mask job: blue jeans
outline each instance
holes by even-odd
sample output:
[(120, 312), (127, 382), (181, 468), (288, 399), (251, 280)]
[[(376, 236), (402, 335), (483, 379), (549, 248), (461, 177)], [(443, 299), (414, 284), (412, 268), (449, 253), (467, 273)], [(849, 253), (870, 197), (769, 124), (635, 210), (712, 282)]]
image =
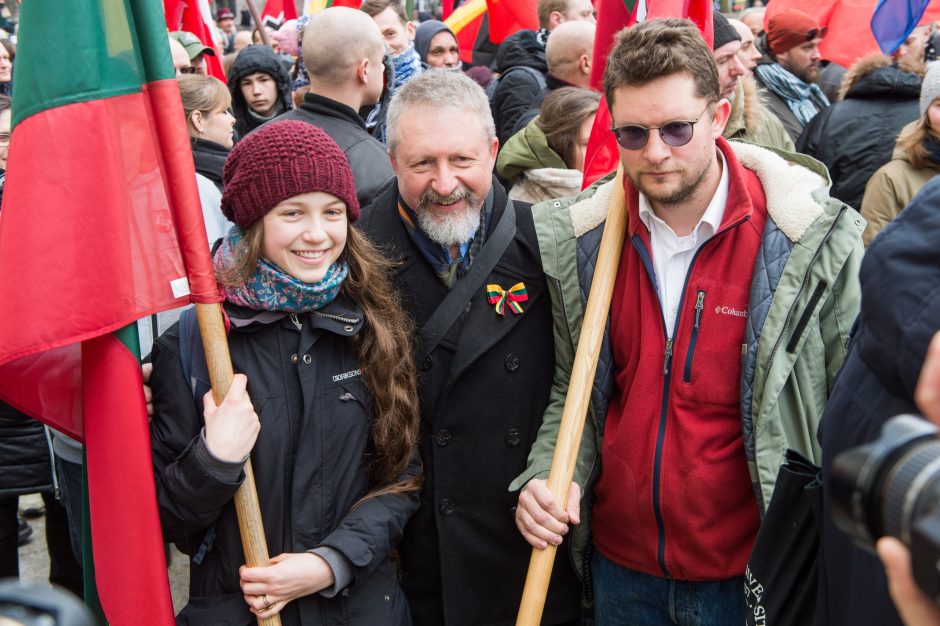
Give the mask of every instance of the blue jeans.
[(693, 626), (732, 626), (746, 624), (746, 611), (743, 577), (720, 581), (694, 582), (665, 579), (627, 569), (611, 561), (595, 550), (591, 558), (596, 626), (651, 626), (666, 625)]

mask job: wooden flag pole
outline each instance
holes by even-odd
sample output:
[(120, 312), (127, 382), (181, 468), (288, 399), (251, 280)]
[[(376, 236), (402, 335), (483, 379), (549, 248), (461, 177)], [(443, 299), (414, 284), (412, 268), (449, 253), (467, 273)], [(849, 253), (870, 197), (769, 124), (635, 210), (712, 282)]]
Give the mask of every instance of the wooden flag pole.
[[(558, 436), (547, 485), (556, 501), (565, 505), (574, 472), (605, 328), (624, 240), (627, 220), (623, 182), (623, 164), (618, 167), (600, 246), (594, 275), (580, 333)], [(545, 549), (533, 549), (516, 626), (538, 626), (540, 623), (557, 548), (550, 543)]]
[(249, 11), (258, 31), (263, 45), (270, 46), (270, 41), (267, 34), (267, 30), (264, 26), (257, 8), (252, 0), (245, 0)]
[[(233, 377), (233, 370), (222, 313), (221, 304), (198, 304), (194, 304), (204, 348), (214, 399), (217, 405), (221, 404), (230, 387)], [(246, 564), (250, 567), (265, 566), (269, 565), (269, 556), (263, 526), (259, 502), (250, 459), (244, 465), (245, 479), (237, 491), (235, 497), (235, 504)], [(279, 614), (268, 618), (257, 617), (258, 624), (265, 626), (281, 626)]]

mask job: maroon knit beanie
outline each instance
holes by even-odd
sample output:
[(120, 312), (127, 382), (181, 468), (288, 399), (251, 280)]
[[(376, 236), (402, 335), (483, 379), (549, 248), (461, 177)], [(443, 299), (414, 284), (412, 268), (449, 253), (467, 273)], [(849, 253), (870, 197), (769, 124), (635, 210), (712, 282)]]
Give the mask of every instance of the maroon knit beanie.
[(794, 9), (787, 9), (773, 16), (769, 19), (766, 31), (768, 45), (773, 54), (781, 54), (816, 38), (824, 37), (827, 29), (818, 27), (816, 20), (811, 16), (801, 11)]
[(291, 120), (269, 123), (250, 133), (240, 140), (231, 151), (224, 165), (223, 176), (224, 191), (221, 203), (222, 213), (244, 231), (282, 201), (305, 193), (319, 191), (332, 194), (345, 203), (349, 222), (354, 222), (359, 218), (360, 210), (353, 177), (347, 157), (335, 142), (319, 128), (304, 122)]

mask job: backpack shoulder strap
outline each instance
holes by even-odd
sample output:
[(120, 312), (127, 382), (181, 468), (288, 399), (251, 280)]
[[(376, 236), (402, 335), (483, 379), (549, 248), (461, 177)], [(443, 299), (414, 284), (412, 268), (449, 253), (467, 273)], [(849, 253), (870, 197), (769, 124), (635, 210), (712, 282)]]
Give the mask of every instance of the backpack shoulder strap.
[(179, 321), (179, 349), (182, 371), (200, 414), (203, 410), (203, 397), (211, 388), (211, 384), (199, 327), (194, 308), (189, 306), (181, 315)]

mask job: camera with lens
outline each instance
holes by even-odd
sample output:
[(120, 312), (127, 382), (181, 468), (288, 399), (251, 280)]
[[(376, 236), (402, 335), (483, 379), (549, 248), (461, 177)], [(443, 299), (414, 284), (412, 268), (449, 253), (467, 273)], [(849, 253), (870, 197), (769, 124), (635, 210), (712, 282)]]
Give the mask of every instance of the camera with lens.
[(871, 443), (844, 451), (834, 458), (830, 483), (832, 514), (835, 526), (852, 537), (857, 544), (873, 552), (877, 538), (887, 535), (897, 538), (911, 549), (913, 576), (923, 592), (940, 607), (940, 463), (940, 440), (937, 427), (922, 418), (912, 415), (899, 415), (886, 422), (878, 439)]

